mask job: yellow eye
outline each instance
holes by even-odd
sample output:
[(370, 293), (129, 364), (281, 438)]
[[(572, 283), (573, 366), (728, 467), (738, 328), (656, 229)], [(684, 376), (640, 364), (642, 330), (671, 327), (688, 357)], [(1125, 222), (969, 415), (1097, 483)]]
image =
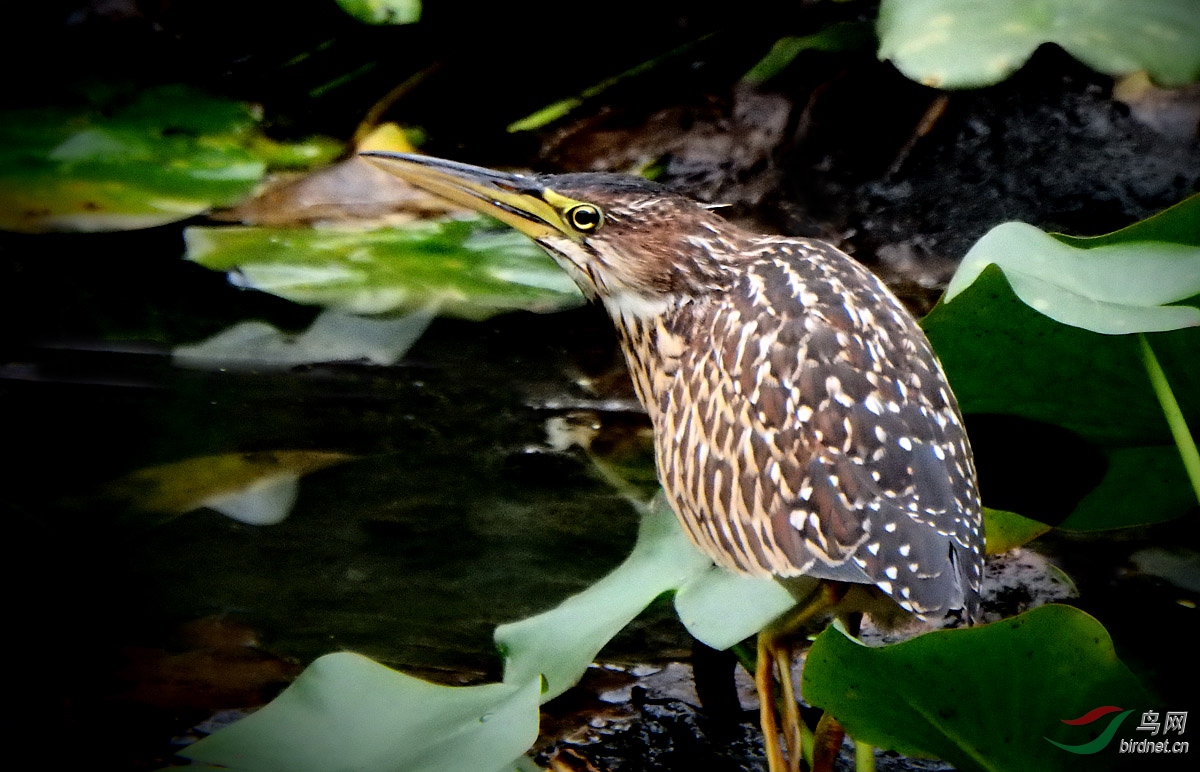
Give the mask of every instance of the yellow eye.
[(603, 223), (603, 216), (598, 208), (589, 204), (579, 204), (566, 212), (566, 220), (573, 228), (582, 233), (589, 233), (598, 229)]

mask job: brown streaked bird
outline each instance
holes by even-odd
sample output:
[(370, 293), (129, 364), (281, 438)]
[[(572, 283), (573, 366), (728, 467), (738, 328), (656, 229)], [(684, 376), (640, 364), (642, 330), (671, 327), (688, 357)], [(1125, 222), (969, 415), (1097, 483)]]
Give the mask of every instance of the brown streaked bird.
[(602, 302), (614, 324), (639, 397), (653, 423), (659, 476), (671, 506), (691, 539), (718, 564), (743, 573), (786, 578), (800, 576), (873, 586), (910, 614), (932, 620), (957, 611), (969, 621), (978, 616), (982, 560), (981, 510), (972, 457), (958, 406), (930, 344), (910, 313), (871, 272), (844, 253), (820, 240), (761, 235), (745, 231), (689, 198), (641, 178), (611, 174), (516, 175), (418, 155), (369, 152), (366, 159), (412, 184), (503, 221), (531, 238), (565, 269), (588, 297)]

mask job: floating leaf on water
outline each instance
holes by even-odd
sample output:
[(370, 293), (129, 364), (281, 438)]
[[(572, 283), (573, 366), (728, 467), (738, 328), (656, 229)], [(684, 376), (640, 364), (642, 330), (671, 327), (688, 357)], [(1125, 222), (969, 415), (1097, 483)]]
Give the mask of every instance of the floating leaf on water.
[(299, 494), (299, 474), (285, 473), (275, 476), (260, 478), (239, 491), (219, 494), (204, 500), (202, 506), (212, 509), (234, 520), (251, 525), (275, 525), (286, 519), (294, 506)]
[(400, 317), (366, 317), (329, 310), (322, 312), (304, 332), (296, 335), (287, 334), (264, 322), (252, 321), (239, 323), (200, 343), (177, 347), (173, 353), (175, 363), (185, 367), (212, 369), (220, 368), (287, 369), (301, 364), (363, 361), (379, 365), (391, 365), (400, 359), (426, 330), (436, 315), (434, 308), (415, 311)]
[(282, 450), (269, 452), (239, 453), (198, 457), (139, 470), (110, 485), (106, 492), (113, 498), (127, 502), (140, 512), (178, 515), (209, 505), (246, 522), (268, 524), (282, 521), (295, 501), (295, 483), (304, 475), (350, 460), (353, 456), (334, 452)]
[(569, 277), (539, 248), (511, 229), (499, 229), (485, 217), (464, 220), (420, 221), (404, 227), (363, 231), (317, 228), (191, 227), (185, 233), (189, 259), (211, 269), (230, 272), (231, 280), (242, 286), (275, 294), (296, 302), (320, 305), (351, 313), (370, 314), (438, 308), (440, 314), (478, 320), (512, 310), (549, 312), (581, 305), (585, 300)]
[(318, 140), (296, 143), (273, 143), (258, 132), (258, 118), (250, 106), (174, 84), (106, 98), (78, 109), (49, 108), (0, 111), (0, 228), (22, 232), (116, 230), (149, 227), (190, 217), (216, 206), (232, 205), (252, 191), (262, 179), (269, 165), (309, 166), (329, 160), (338, 150), (334, 142)]
[(408, 772), (497, 772), (510, 769), (537, 738), (539, 679), (520, 684), (502, 683), (468, 687), (443, 686), (416, 679), (352, 653), (335, 653), (318, 658), (278, 697), (262, 709), (179, 752), (193, 761), (237, 772), (327, 772), (331, 770), (404, 770)]

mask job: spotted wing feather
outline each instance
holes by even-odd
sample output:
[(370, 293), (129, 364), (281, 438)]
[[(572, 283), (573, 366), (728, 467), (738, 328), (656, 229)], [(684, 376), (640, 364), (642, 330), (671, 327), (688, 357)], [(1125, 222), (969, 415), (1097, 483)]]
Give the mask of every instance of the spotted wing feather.
[(787, 576), (803, 574), (876, 584), (906, 609), (922, 615), (958, 608), (975, 617), (981, 569), (980, 509), (971, 455), (957, 405), (928, 343), (915, 321), (869, 271), (826, 244), (796, 240), (762, 239), (758, 254), (729, 290), (680, 305), (660, 321), (660, 348), (672, 354), (654, 391), (660, 475), (672, 501), (697, 543), (720, 563), (744, 572)]

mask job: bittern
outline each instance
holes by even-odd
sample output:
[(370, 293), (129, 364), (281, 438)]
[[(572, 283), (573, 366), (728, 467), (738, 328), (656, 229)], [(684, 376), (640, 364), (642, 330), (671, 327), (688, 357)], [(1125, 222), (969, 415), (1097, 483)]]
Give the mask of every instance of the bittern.
[[(845, 586), (868, 586), (913, 616), (932, 620), (953, 612), (969, 621), (977, 617), (982, 566), (981, 510), (972, 456), (958, 405), (932, 348), (916, 321), (879, 279), (854, 259), (822, 240), (753, 234), (720, 217), (709, 207), (642, 178), (615, 174), (520, 175), (410, 154), (367, 152), (366, 159), (412, 184), (507, 223), (539, 244), (611, 316), (639, 398), (653, 424), (658, 474), (669, 502), (690, 539), (717, 564), (739, 572), (784, 578), (807, 576)], [(781, 760), (777, 737), (765, 727), (772, 768)]]

